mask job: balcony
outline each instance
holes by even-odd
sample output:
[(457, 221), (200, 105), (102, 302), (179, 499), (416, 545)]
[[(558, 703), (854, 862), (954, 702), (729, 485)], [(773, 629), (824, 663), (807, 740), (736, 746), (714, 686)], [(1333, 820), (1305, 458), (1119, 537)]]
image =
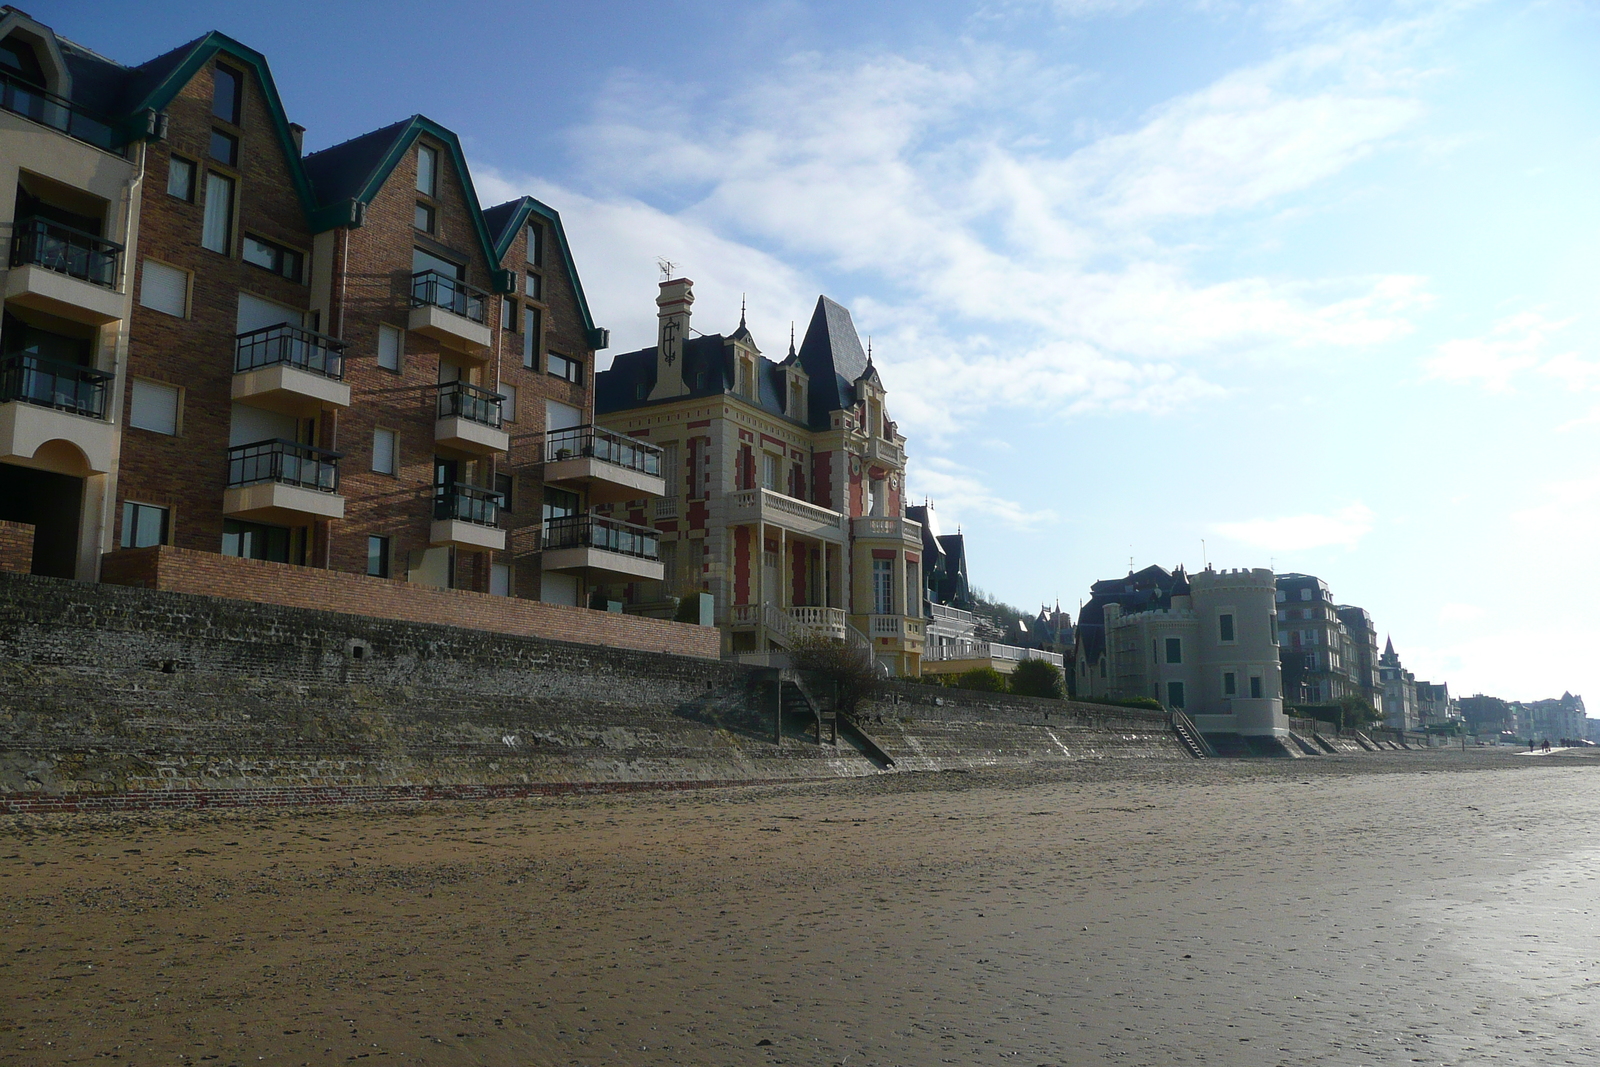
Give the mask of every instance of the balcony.
[(546, 432), (544, 446), (545, 482), (578, 491), (587, 491), (589, 505), (601, 505), (649, 497), (660, 497), (666, 492), (660, 466), (661, 448), (593, 425)]
[(871, 615), (868, 620), (867, 633), (875, 645), (880, 644), (880, 639), (921, 645), (925, 639), (925, 625), (923, 619), (892, 615)]
[(350, 387), (342, 382), (344, 344), (336, 339), (287, 324), (281, 324), (237, 335), (234, 373), (231, 396), (235, 400), (297, 417), (311, 417), (323, 410), (346, 407), (350, 404)]
[(858, 517), (851, 520), (854, 536), (859, 540), (897, 541), (907, 547), (920, 549), (922, 544), (922, 525), (910, 519), (887, 517)]
[(781, 527), (796, 534), (836, 542), (843, 542), (847, 518), (840, 513), (764, 488), (738, 491), (728, 497), (728, 524), (735, 525), (760, 522)]
[[(11, 462), (78, 476), (108, 473), (112, 467), (117, 430), (105, 419), (113, 373), (41, 358), (27, 353), (15, 353), (0, 360), (0, 456)], [(62, 441), (71, 446), (81, 457), (52, 446)]]
[(223, 506), (224, 515), (250, 520), (292, 526), (318, 520), (343, 519), (345, 500), (338, 494), (339, 474), (338, 463), (343, 454), (282, 439), (273, 439), (228, 449), (228, 480)]
[(425, 270), (412, 275), (411, 307), (408, 328), (460, 353), (479, 360), (487, 359), (491, 336), (487, 324), (487, 294), (482, 290), (435, 270)]
[(866, 447), (866, 458), (870, 461), (876, 461), (895, 468), (903, 468), (905, 463), (904, 453), (901, 446), (890, 440), (878, 437), (868, 437)]
[(0, 109), (54, 129), (97, 148), (120, 155), (123, 151), (110, 124), (92, 116), (66, 100), (0, 72)]
[(122, 246), (69, 226), (36, 217), (19, 218), (14, 227), (5, 292), (5, 300), (74, 321), (98, 326), (124, 318), (125, 298), (117, 289)]
[(444, 449), (472, 456), (482, 456), (508, 451), (509, 435), (501, 427), (503, 397), (496, 392), (460, 381), (440, 383), (438, 389), (435, 430), (435, 442)]
[(1017, 663), (1028, 660), (1043, 660), (1059, 668), (1064, 666), (1063, 654), (990, 642), (959, 642), (945, 645), (929, 645), (924, 652), (924, 662), (963, 662), (976, 661), (983, 665), (995, 666), (1003, 673), (1010, 673)]
[(657, 530), (592, 515), (579, 515), (549, 520), (545, 525), (542, 565), (546, 571), (588, 571), (601, 580), (660, 580), (663, 574)]
[(430, 541), (435, 544), (448, 544), (467, 549), (501, 551), (506, 547), (506, 532), (498, 527), (500, 509), (503, 502), (500, 494), (478, 486), (457, 483), (452, 485), (438, 486), (435, 491), (434, 518), (430, 533)]

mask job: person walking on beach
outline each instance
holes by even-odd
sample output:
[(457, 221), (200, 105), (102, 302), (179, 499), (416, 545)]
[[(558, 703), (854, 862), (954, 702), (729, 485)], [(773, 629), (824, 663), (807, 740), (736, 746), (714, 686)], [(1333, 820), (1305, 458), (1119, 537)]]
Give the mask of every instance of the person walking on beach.
[(1531, 753), (1535, 751), (1535, 740), (1531, 736), (1528, 743), (1529, 745), (1529, 752)]

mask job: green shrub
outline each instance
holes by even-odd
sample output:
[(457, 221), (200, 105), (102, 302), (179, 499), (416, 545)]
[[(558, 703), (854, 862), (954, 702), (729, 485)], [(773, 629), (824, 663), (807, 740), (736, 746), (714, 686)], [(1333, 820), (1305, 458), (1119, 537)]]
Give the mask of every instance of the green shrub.
[(957, 688), (981, 692), (1002, 693), (1008, 691), (1005, 677), (991, 667), (978, 667), (962, 672), (956, 676), (955, 684)]
[(1046, 660), (1030, 659), (1019, 663), (1009, 682), (1010, 692), (1019, 695), (1055, 699), (1062, 699), (1064, 694), (1062, 671)]

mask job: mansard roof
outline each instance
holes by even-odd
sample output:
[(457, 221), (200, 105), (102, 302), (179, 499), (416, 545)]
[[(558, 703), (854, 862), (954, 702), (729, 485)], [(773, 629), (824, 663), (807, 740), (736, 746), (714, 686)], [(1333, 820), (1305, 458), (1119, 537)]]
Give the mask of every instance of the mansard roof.
[(1077, 647), (1087, 662), (1093, 662), (1103, 654), (1105, 645), (1105, 606), (1114, 603), (1120, 606), (1125, 614), (1170, 608), (1172, 595), (1188, 595), (1187, 580), (1181, 567), (1174, 573), (1153, 564), (1137, 572), (1132, 571), (1124, 578), (1097, 581), (1091, 585), (1091, 597), (1080, 610), (1076, 632)]
[(852, 406), (857, 400), (855, 384), (869, 368), (869, 361), (860, 341), (848, 309), (825, 296), (820, 296), (798, 352), (800, 361), (811, 379), (810, 394), (811, 422), (821, 425), (829, 424), (831, 412)]

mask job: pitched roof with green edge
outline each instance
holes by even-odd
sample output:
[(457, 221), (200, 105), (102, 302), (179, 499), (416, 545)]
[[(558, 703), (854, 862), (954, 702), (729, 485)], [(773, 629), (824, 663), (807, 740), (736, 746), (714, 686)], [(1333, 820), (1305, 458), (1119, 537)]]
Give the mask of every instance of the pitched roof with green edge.
[(596, 329), (561, 220), (559, 212), (531, 196), (522, 197), (484, 210), (483, 216), (492, 235), (495, 253), (493, 260), (496, 265), (500, 265), (517, 234), (526, 224), (530, 215), (538, 215), (548, 224), (558, 240), (562, 257), (581, 312), (588, 342), (593, 349), (603, 349), (609, 346), (608, 331)]
[[(395, 168), (421, 135), (426, 133), (446, 146), (462, 183), (474, 229), (491, 272), (499, 276), (499, 261), (460, 144), (455, 133), (421, 114), (304, 157), (304, 165), (321, 205), (312, 219), (313, 230), (324, 230), (351, 223), (353, 216), (349, 204), (369, 205)], [(503, 278), (497, 276), (496, 291), (510, 291)]]
[(224, 54), (235, 63), (253, 70), (262, 88), (274, 131), (286, 157), (289, 173), (308, 217), (314, 217), (317, 206), (270, 69), (262, 54), (219, 32), (212, 32), (133, 69), (126, 110), (131, 117), (164, 110), (190, 80), (219, 54)]

